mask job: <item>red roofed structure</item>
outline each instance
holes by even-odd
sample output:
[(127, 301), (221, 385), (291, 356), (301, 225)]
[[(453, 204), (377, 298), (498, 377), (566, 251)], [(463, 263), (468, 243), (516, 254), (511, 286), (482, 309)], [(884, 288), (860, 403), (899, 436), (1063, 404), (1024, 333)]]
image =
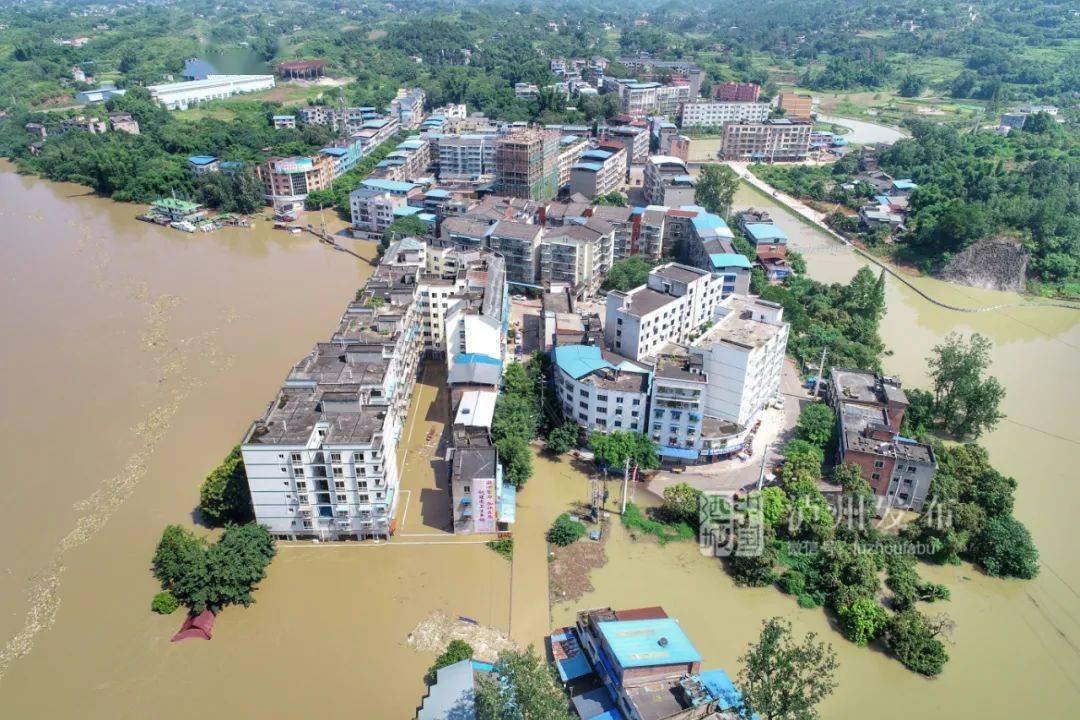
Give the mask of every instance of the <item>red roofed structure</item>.
[(211, 611), (206, 610), (196, 616), (189, 615), (178, 632), (172, 637), (171, 641), (176, 642), (190, 638), (198, 638), (206, 640), (211, 640), (215, 616)]

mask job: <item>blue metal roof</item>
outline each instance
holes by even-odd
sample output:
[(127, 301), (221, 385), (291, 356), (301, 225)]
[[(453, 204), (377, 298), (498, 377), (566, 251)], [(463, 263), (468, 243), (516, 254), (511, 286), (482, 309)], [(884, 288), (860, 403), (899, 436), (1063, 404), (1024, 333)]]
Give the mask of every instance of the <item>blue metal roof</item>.
[[(564, 371), (575, 379), (601, 369), (616, 367), (603, 358), (599, 347), (587, 345), (561, 345), (554, 348), (554, 362)], [(627, 361), (622, 361), (617, 368), (621, 370), (631, 372), (646, 373), (646, 370)]]
[(323, 154), (340, 157), (347, 155), (348, 153), (347, 149), (343, 148), (335, 147), (328, 147), (321, 150)]
[(602, 164), (598, 163), (577, 163), (571, 167), (574, 170), (585, 170), (593, 172), (598, 172), (603, 168)]
[(735, 253), (716, 253), (710, 255), (710, 261), (714, 268), (737, 267), (748, 269), (752, 268), (750, 262), (744, 255)]
[(741, 693), (735, 686), (728, 674), (723, 669), (717, 669), (701, 672), (699, 676), (701, 682), (712, 696), (719, 701), (717, 709), (723, 711), (740, 709), (743, 704), (743, 698)]
[(687, 448), (680, 448), (665, 446), (659, 446), (658, 452), (661, 457), (689, 460), (696, 460), (699, 456), (699, 451)]
[(417, 185), (407, 182), (395, 181), (377, 178), (363, 180), (362, 184), (366, 187), (398, 193), (406, 193), (413, 189)]
[(788, 238), (782, 229), (777, 225), (773, 223), (748, 223), (744, 226), (746, 231), (751, 237), (751, 239), (757, 242), (778, 240), (786, 243)]
[(599, 622), (598, 627), (620, 666), (624, 669), (638, 667), (700, 662), (701, 656), (674, 618)]
[(605, 160), (611, 157), (614, 153), (598, 149), (594, 149), (582, 153), (581, 157), (586, 158)]
[(918, 185), (910, 179), (902, 179), (898, 180), (894, 180), (892, 184), (894, 188), (903, 190), (908, 189), (914, 189), (918, 187)]
[(274, 115), (273, 118), (275, 120), (295, 120), (295, 115)]
[(204, 155), (193, 155), (188, 158), (189, 163), (200, 166), (211, 164), (217, 160), (216, 156)]
[(394, 209), (393, 214), (396, 217), (403, 217), (416, 215), (422, 212), (422, 208), (406, 205)]
[(447, 190), (439, 188), (435, 188), (430, 190), (425, 193), (425, 197), (438, 198), (448, 198), (452, 197), (452, 193)]

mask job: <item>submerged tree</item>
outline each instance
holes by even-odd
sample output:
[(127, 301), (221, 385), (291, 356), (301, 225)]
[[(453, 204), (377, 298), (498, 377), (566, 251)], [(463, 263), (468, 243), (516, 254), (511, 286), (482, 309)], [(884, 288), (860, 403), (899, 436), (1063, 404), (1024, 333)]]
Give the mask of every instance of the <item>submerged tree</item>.
[(742, 666), (738, 678), (738, 685), (744, 698), (740, 716), (748, 720), (756, 717), (764, 720), (815, 720), (819, 717), (817, 706), (837, 688), (834, 675), (839, 663), (831, 645), (817, 641), (815, 633), (809, 633), (800, 644), (794, 640), (789, 621), (776, 617), (764, 621), (759, 641), (751, 644), (746, 654), (741, 657)]

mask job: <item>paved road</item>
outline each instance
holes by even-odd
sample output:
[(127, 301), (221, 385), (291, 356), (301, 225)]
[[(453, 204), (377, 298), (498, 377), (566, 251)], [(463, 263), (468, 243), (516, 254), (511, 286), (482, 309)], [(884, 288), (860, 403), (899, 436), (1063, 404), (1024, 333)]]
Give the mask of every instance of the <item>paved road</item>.
[(864, 144), (875, 143), (892, 144), (907, 136), (898, 129), (866, 121), (840, 117), (818, 115), (818, 121), (835, 124), (849, 129), (851, 131), (843, 136), (850, 143)]

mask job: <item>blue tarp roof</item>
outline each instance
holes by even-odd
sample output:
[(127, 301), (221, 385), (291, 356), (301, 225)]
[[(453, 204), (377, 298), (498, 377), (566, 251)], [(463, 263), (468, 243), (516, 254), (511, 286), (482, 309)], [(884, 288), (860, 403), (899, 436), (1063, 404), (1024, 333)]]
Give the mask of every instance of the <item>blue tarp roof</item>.
[(742, 707), (743, 699), (741, 694), (725, 671), (721, 669), (716, 669), (702, 672), (699, 675), (701, 682), (714, 698), (719, 699), (718, 710), (723, 711), (738, 709)]
[(637, 667), (700, 662), (701, 656), (674, 618), (660, 618), (640, 620), (599, 622), (598, 627), (620, 666), (624, 669)]
[(659, 446), (658, 452), (661, 457), (678, 459), (695, 460), (699, 457), (699, 451), (686, 448), (680, 448), (665, 446)]
[(747, 269), (751, 268), (750, 262), (744, 255), (735, 253), (716, 253), (710, 255), (710, 260), (714, 268), (733, 267), (738, 267)]
[(217, 160), (216, 156), (206, 155), (193, 155), (188, 158), (189, 163), (196, 165), (207, 165)]
[(487, 355), (476, 353), (463, 353), (455, 357), (455, 365), (463, 363), (484, 364), (502, 366), (501, 360)]
[[(554, 348), (554, 363), (576, 380), (577, 379), (597, 370), (616, 367), (602, 357), (600, 348), (596, 346), (580, 345), (561, 345)], [(627, 361), (623, 361), (618, 365), (618, 369), (631, 372), (646, 373), (646, 370)]]
[(748, 223), (744, 226), (746, 231), (751, 237), (751, 239), (757, 242), (778, 240), (786, 242), (788, 238), (782, 229), (774, 223)]
[(500, 522), (510, 523), (514, 523), (516, 519), (516, 488), (508, 483), (504, 483), (500, 500), (498, 517)]

